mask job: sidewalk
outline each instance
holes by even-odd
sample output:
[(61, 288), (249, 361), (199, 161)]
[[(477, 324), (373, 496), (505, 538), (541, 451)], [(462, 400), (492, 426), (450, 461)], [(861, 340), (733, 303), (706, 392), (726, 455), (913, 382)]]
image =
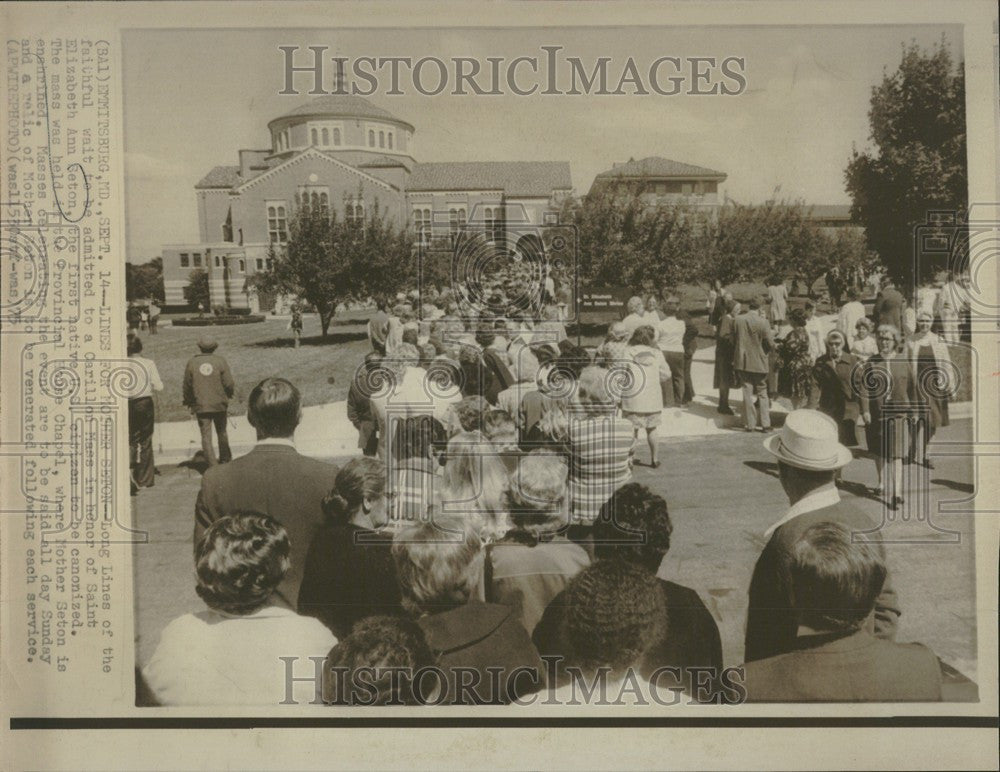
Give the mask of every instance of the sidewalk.
[[(663, 422), (658, 433), (661, 440), (714, 436), (731, 433), (734, 429), (742, 427), (742, 393), (736, 388), (730, 394), (730, 404), (738, 415), (726, 416), (716, 413), (718, 391), (712, 388), (714, 368), (715, 347), (698, 350), (693, 360), (692, 375), (696, 396), (692, 404), (684, 408), (668, 407), (663, 412)], [(319, 458), (339, 457), (360, 454), (357, 444), (357, 431), (347, 418), (345, 401), (303, 408), (303, 416), (295, 435), (296, 448), (303, 454)], [(193, 417), (187, 421), (156, 423), (153, 444), (157, 463), (179, 463), (191, 458), (201, 446), (197, 423)], [(229, 439), (234, 456), (242, 455), (252, 448), (256, 440), (255, 432), (244, 415), (229, 417)], [(972, 402), (950, 404), (949, 413), (953, 420), (972, 416)], [(772, 402), (771, 414), (783, 417), (790, 409), (786, 400)]]

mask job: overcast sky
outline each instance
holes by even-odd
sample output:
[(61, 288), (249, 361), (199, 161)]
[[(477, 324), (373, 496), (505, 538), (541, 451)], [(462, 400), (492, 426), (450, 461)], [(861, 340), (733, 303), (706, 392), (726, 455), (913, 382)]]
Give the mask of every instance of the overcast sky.
[(215, 165), (236, 165), (238, 149), (268, 147), (267, 121), (313, 98), (278, 94), (284, 83), (282, 46), (327, 45), (331, 56), (491, 57), (542, 56), (540, 45), (561, 45), (561, 56), (612, 57), (609, 71), (617, 73), (630, 55), (642, 66), (662, 56), (745, 57), (747, 90), (739, 96), (489, 96), (421, 95), (411, 88), (405, 96), (373, 95), (368, 99), (416, 127), (411, 153), (417, 161), (568, 160), (577, 192), (587, 192), (595, 175), (620, 161), (654, 155), (711, 168), (729, 175), (720, 191), (741, 202), (760, 202), (774, 195), (819, 204), (849, 203), (842, 175), (853, 144), (867, 144), (870, 89), (899, 64), (902, 44), (914, 40), (929, 48), (945, 32), (956, 61), (962, 59), (960, 27), (887, 27), (667, 28), (432, 29), (340, 31), (290, 30), (131, 31), (125, 34), (124, 64), (127, 236), (127, 259), (140, 263), (158, 255), (163, 244), (198, 241), (194, 184)]

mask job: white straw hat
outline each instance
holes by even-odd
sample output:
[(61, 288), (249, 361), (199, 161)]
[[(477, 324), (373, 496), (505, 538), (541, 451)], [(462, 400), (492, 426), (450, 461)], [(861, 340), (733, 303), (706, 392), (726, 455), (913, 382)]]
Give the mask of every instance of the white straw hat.
[(835, 470), (847, 465), (853, 458), (851, 451), (839, 442), (838, 427), (834, 420), (822, 412), (809, 409), (801, 409), (790, 412), (780, 433), (767, 438), (763, 443), (765, 448), (781, 461), (791, 466), (803, 469), (817, 471)]

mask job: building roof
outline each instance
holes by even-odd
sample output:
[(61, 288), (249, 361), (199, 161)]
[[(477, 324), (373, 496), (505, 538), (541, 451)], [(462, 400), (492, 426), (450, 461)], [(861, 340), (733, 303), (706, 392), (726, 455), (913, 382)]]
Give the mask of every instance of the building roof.
[(358, 96), (336, 94), (320, 96), (293, 109), (270, 121), (268, 125), (282, 119), (298, 117), (325, 116), (348, 116), (356, 118), (364, 118), (393, 121), (407, 126), (412, 130), (412, 125), (398, 118), (386, 110)]
[(406, 168), (404, 164), (398, 159), (382, 155), (369, 160), (355, 165), (359, 168), (390, 168), (399, 167)]
[(214, 166), (195, 186), (196, 189), (213, 188), (230, 188), (243, 182), (240, 172), (240, 166)]
[(819, 220), (851, 220), (851, 205), (847, 204), (841, 205), (812, 205), (810, 219)]
[(631, 160), (597, 175), (595, 179), (603, 179), (621, 177), (645, 177), (662, 178), (666, 177), (685, 178), (709, 178), (723, 181), (728, 177), (725, 173), (702, 167), (675, 161), (660, 157), (648, 157), (640, 160)]
[(407, 186), (408, 191), (500, 190), (511, 196), (548, 197), (555, 190), (570, 190), (572, 186), (569, 163), (561, 161), (549, 162), (518, 161), (514, 162), (458, 162), (420, 163), (415, 166)]

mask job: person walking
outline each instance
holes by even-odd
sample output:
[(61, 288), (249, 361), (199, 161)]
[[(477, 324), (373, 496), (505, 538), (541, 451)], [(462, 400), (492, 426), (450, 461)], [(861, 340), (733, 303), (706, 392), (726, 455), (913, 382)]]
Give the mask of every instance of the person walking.
[(840, 310), (838, 315), (837, 328), (842, 332), (846, 339), (846, 347), (849, 351), (853, 349), (855, 339), (857, 323), (867, 315), (864, 306), (860, 301), (858, 291), (852, 287), (847, 289), (846, 293), (848, 301)]
[(767, 393), (767, 376), (769, 369), (768, 353), (774, 345), (774, 338), (769, 324), (760, 314), (760, 300), (754, 297), (749, 302), (747, 311), (738, 315), (734, 321), (734, 357), (733, 366), (742, 384), (744, 400), (745, 431), (753, 432), (757, 422), (755, 399), (759, 402), (761, 431), (771, 432), (769, 397)]
[(734, 320), (740, 305), (730, 296), (725, 299), (725, 312), (719, 320), (716, 333), (716, 349), (713, 386), (719, 390), (718, 414), (727, 415), (733, 415), (733, 411), (729, 405), (729, 392), (734, 383), (733, 361), (734, 347)]
[(303, 316), (298, 304), (292, 306), (291, 311), (291, 317), (289, 327), (293, 333), (294, 343), (294, 348), (297, 349), (300, 347), (300, 340), (303, 328)]
[(829, 416), (837, 423), (839, 442), (850, 449), (857, 445), (856, 426), (859, 418), (870, 417), (867, 394), (860, 386), (860, 368), (862, 360), (846, 350), (845, 335), (836, 328), (828, 334), (826, 342), (827, 353), (815, 362), (812, 375), (814, 383), (810, 406)]
[(149, 331), (151, 335), (157, 334), (157, 330), (158, 320), (162, 310), (156, 305), (155, 301), (150, 301), (148, 308), (148, 319)]
[[(664, 318), (658, 323), (656, 344), (662, 352), (670, 368), (673, 404), (676, 408), (684, 403), (686, 394), (685, 379), (685, 338), (687, 326), (684, 320), (678, 316), (679, 300), (672, 296), (667, 299), (664, 309)], [(666, 406), (668, 399), (667, 382), (663, 382), (663, 401)]]
[[(198, 422), (205, 459), (209, 466), (228, 462), (232, 459), (227, 430), (227, 413), (229, 400), (234, 394), (235, 384), (227, 361), (221, 356), (214, 353), (218, 346), (217, 341), (206, 335), (200, 338), (197, 345), (201, 352), (187, 360), (183, 382), (183, 404), (193, 412)], [(218, 438), (219, 456), (215, 455), (212, 439), (213, 424)]]
[(140, 380), (143, 389), (129, 398), (128, 405), (129, 410), (128, 419), (130, 442), (130, 468), (132, 472), (132, 492), (135, 493), (139, 487), (153, 487), (155, 477), (155, 467), (153, 455), (152, 439), (154, 430), (155, 412), (153, 392), (164, 390), (155, 362), (140, 355), (143, 349), (142, 342), (138, 335), (129, 332), (127, 339), (127, 353), (130, 361), (144, 371), (146, 378)]
[(787, 311), (788, 291), (785, 283), (779, 276), (775, 276), (770, 280), (767, 290), (769, 302), (769, 313), (768, 317), (771, 325), (776, 330), (784, 324), (787, 316)]
[(949, 425), (948, 402), (953, 389), (954, 375), (948, 345), (932, 331), (933, 315), (923, 311), (917, 317), (917, 331), (907, 344), (909, 362), (911, 366), (917, 400), (927, 407), (927, 420), (918, 422), (911, 457), (928, 468), (933, 469), (933, 464), (927, 456), (927, 446), (938, 428)]

